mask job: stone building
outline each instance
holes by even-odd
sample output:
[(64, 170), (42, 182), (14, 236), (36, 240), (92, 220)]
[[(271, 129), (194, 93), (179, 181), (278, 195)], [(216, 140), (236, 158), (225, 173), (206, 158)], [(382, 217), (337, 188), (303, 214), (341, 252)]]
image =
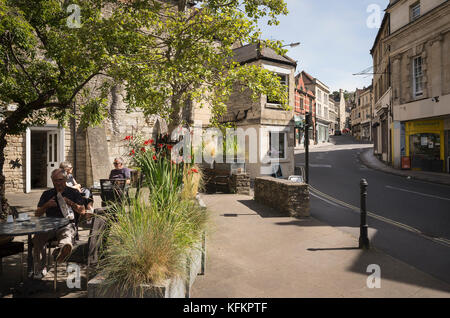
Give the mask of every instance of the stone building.
[(328, 100), (329, 106), (329, 118), (330, 122), (329, 127), (329, 133), (330, 135), (334, 135), (335, 131), (339, 130), (338, 113), (339, 111), (335, 101), (332, 95), (330, 95)]
[[(12, 192), (23, 191), (27, 193), (34, 189), (53, 187), (50, 177), (51, 171), (59, 166), (62, 161), (70, 161), (74, 167), (74, 175), (76, 180), (84, 186), (91, 186), (102, 178), (108, 178), (110, 169), (114, 169), (112, 163), (114, 158), (120, 156), (126, 160), (128, 156), (126, 136), (139, 133), (146, 137), (153, 137), (164, 128), (164, 124), (159, 121), (156, 117), (146, 120), (140, 111), (128, 112), (123, 101), (122, 93), (118, 87), (114, 87), (110, 92), (109, 105), (109, 118), (104, 121), (101, 126), (96, 127), (82, 128), (78, 120), (71, 120), (66, 127), (59, 127), (56, 121), (48, 120), (44, 126), (28, 128), (25, 133), (18, 136), (7, 136), (7, 146), (5, 150), (6, 157), (4, 171), (6, 182), (6, 192)], [(79, 116), (79, 109), (77, 105), (73, 111)]]
[(305, 77), (312, 81), (313, 79), (310, 75), (303, 71), (296, 75), (295, 80), (295, 111), (294, 115), (295, 119), (295, 142), (296, 146), (300, 146), (304, 144), (305, 128), (305, 114), (311, 112), (312, 116), (313, 124), (311, 128), (310, 127), (309, 137), (312, 142), (315, 140), (315, 121), (316, 113), (315, 100), (315, 96), (314, 91), (306, 88), (305, 83)]
[(411, 164), (412, 169), (442, 172), (449, 172), (450, 158), (450, 56), (450, 1), (442, 0), (391, 0), (386, 11), (389, 15), (390, 25), (389, 35), (382, 41), (389, 49), (389, 56), (391, 67), (392, 100), (393, 104), (393, 122), (391, 126), (392, 146), (392, 160), (394, 167), (401, 168), (402, 157)]
[(373, 58), (373, 87), (374, 109), (372, 115), (372, 136), (374, 144), (374, 154), (380, 159), (385, 162), (389, 162), (390, 147), (389, 128), (392, 122), (392, 99), (391, 78), (390, 47), (384, 43), (385, 38), (390, 34), (390, 22), (389, 13), (386, 13), (384, 17), (379, 31), (377, 35), (373, 46), (371, 50), (371, 54)]
[[(237, 128), (241, 128), (247, 133), (245, 154), (246, 170), (252, 180), (257, 177), (276, 173), (280, 168), (283, 178), (294, 174), (294, 155), (295, 139), (294, 135), (295, 127), (294, 121), (295, 89), (294, 73), (296, 68), (296, 62), (287, 56), (280, 56), (273, 50), (257, 43), (247, 45), (234, 49), (236, 61), (242, 64), (248, 63), (259, 66), (275, 73), (280, 77), (281, 82), (285, 84), (289, 94), (289, 100), (290, 110), (283, 109), (278, 101), (269, 99), (263, 95), (257, 100), (253, 99), (250, 90), (246, 89), (243, 94), (237, 86), (227, 103), (227, 112), (222, 118), (222, 122), (234, 123)], [(251, 146), (256, 144), (257, 154), (250, 153)], [(256, 162), (249, 162), (252, 156), (256, 157)]]
[(305, 82), (306, 88), (314, 92), (314, 94), (316, 97), (315, 127), (315, 139), (316, 143), (321, 143), (328, 142), (329, 138), (329, 126), (330, 122), (329, 117), (329, 108), (328, 101), (330, 93), (329, 87), (323, 83), (318, 79), (311, 76), (305, 76)]
[(363, 89), (360, 93), (358, 101), (360, 105), (361, 121), (360, 126), (361, 124), (361, 140), (372, 141), (371, 132), (372, 129), (371, 124), (373, 109), (373, 102), (372, 85)]

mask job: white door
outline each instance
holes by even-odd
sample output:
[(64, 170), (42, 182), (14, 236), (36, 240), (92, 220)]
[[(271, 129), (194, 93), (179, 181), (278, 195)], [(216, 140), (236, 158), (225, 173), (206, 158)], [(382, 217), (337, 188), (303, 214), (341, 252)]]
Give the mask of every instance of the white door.
[(59, 152), (59, 135), (58, 131), (48, 131), (47, 134), (47, 187), (52, 188), (53, 184), (51, 178), (51, 173), (54, 169), (58, 168), (60, 163)]

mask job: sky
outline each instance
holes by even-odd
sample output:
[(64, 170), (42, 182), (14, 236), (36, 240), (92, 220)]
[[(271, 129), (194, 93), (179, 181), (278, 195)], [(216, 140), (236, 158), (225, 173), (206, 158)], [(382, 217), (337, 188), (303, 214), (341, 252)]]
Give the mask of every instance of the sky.
[(389, 0), (286, 0), (289, 12), (288, 16), (279, 16), (280, 24), (276, 26), (269, 26), (262, 20), (259, 25), (265, 39), (281, 40), (285, 44), (301, 42), (299, 46), (292, 48), (287, 47), (288, 51), (287, 55), (297, 61), (297, 67), (296, 74), (303, 70), (315, 77), (330, 87), (331, 92), (341, 89), (351, 91), (371, 85), (372, 75), (358, 76), (351, 75), (366, 69), (372, 65), (372, 58), (370, 53), (382, 19)]

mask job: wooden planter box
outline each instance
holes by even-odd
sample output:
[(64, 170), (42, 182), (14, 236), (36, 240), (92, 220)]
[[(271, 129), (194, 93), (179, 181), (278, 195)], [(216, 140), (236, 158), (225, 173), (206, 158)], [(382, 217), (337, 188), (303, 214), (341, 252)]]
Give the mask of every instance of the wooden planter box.
[[(190, 290), (198, 274), (199, 275), (203, 275), (205, 270), (206, 252), (206, 233), (202, 233), (202, 241), (198, 243), (191, 251), (191, 257), (185, 260), (186, 269), (185, 278), (180, 278), (178, 277), (166, 280), (166, 281), (159, 285), (147, 284), (140, 285), (141, 291), (138, 295), (134, 295), (132, 290), (126, 292), (121, 295), (116, 289), (104, 290), (101, 285), (105, 279), (99, 275), (96, 276), (88, 282), (88, 298), (140, 298), (141, 293), (142, 298), (190, 298)], [(206, 209), (206, 206), (199, 196), (195, 197), (202, 208)]]

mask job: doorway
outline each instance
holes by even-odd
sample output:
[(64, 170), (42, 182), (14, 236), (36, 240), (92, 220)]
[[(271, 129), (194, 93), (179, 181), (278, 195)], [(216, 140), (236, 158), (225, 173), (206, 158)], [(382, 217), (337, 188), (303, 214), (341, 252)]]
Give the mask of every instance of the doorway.
[(47, 188), (47, 169), (46, 165), (47, 161), (47, 132), (43, 131), (32, 131), (31, 134), (31, 189), (40, 188)]
[(59, 128), (55, 125), (49, 125), (45, 127), (34, 127), (27, 129), (26, 138), (26, 193), (29, 193), (33, 189), (52, 188), (53, 184), (51, 180), (51, 171), (58, 168), (61, 162), (65, 160), (64, 148), (64, 128)]

